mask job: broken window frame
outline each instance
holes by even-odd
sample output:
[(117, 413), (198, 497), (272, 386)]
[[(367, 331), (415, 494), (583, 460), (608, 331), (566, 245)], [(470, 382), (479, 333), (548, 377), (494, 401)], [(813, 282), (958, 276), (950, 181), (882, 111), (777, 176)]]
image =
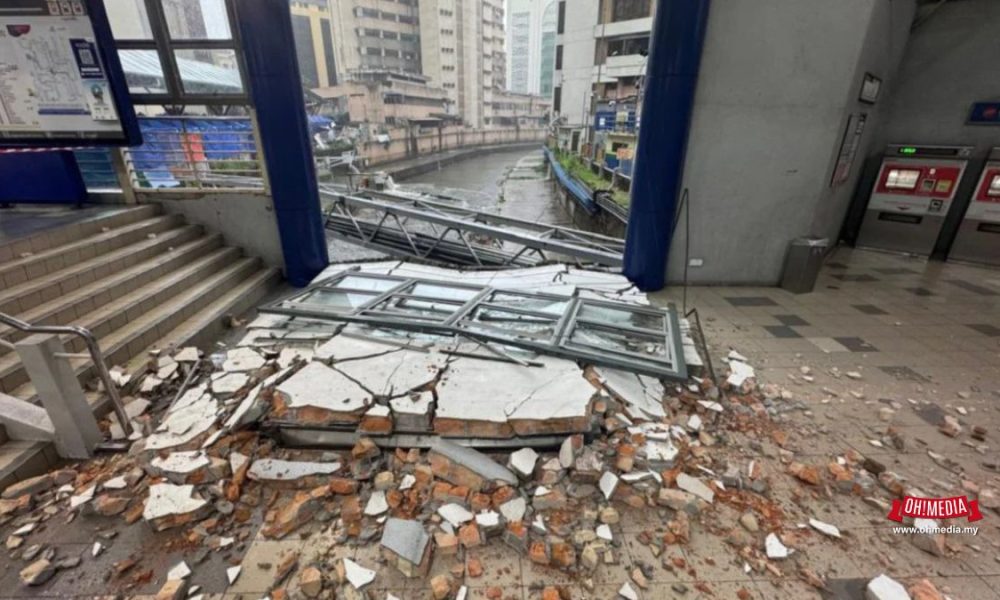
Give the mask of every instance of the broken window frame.
[[(672, 305), (665, 309), (584, 297), (498, 288), (461, 282), (369, 273), (354, 267), (331, 276), (261, 308), (260, 312), (315, 319), (362, 323), (378, 327), (467, 337), (594, 364), (620, 368), (652, 376), (683, 380), (687, 378), (678, 316)], [(639, 346), (652, 343), (657, 350), (656, 354), (573, 339), (574, 333), (585, 329), (601, 329), (622, 337), (630, 343)], [(587, 307), (610, 309), (638, 317), (651, 317), (659, 320), (663, 327), (657, 329), (616, 323), (598, 318), (579, 316)], [(358, 306), (333, 306), (302, 301), (318, 291), (364, 295), (369, 299)], [(479, 318), (483, 311), (523, 316), (530, 325), (550, 325), (550, 332), (538, 331), (528, 327), (507, 327)], [(499, 296), (523, 298), (556, 306), (565, 305), (559, 313), (507, 305), (493, 301)], [(351, 278), (362, 278), (396, 283), (382, 291), (339, 285)], [(418, 285), (469, 291), (466, 298), (412, 293)], [(406, 302), (428, 303), (431, 307), (401, 307)], [(435, 309), (442, 315), (424, 314)], [(516, 323), (522, 319), (513, 318), (505, 322)]]

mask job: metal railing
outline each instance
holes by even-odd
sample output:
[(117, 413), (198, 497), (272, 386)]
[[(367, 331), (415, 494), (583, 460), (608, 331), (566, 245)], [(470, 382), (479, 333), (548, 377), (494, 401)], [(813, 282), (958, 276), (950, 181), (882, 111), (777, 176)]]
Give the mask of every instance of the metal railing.
[[(0, 312), (0, 323), (27, 333), (43, 333), (59, 335), (69, 334), (78, 336), (84, 340), (88, 350), (88, 355), (61, 353), (56, 354), (57, 358), (90, 358), (105, 389), (111, 401), (114, 412), (126, 437), (132, 435), (132, 426), (123, 405), (116, 386), (112, 380), (97, 339), (89, 329), (77, 326), (33, 325), (9, 315)], [(14, 344), (4, 341), (3, 345), (15, 348)]]
[(125, 149), (122, 153), (133, 189), (144, 192), (185, 192), (207, 190), (245, 191), (266, 192), (266, 179), (254, 124), (251, 117), (186, 116), (141, 117), (140, 124), (144, 141), (142, 146)]

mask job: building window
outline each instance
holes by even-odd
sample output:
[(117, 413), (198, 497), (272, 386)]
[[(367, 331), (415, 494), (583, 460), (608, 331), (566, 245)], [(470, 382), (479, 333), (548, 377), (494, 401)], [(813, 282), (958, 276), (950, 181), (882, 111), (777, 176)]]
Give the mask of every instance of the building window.
[(292, 15), (292, 29), (295, 42), (295, 48), (302, 82), (306, 87), (313, 88), (319, 86), (317, 65), (313, 49), (313, 39), (310, 21), (309, 17), (298, 15)]
[(418, 35), (414, 34), (404, 33), (400, 33), (399, 38), (401, 41), (408, 42), (415, 42), (419, 41)]
[(611, 21), (616, 22), (643, 18), (651, 16), (651, 0), (613, 0)]
[(336, 67), (335, 56), (333, 46), (331, 25), (329, 19), (321, 19), (321, 28), (324, 54), (325, 58), (328, 83), (332, 86), (337, 84)]
[(359, 8), (360, 16), (371, 18), (379, 18), (379, 11), (374, 9), (363, 8)]
[(563, 45), (557, 45), (555, 51), (555, 69), (560, 71), (563, 67)]
[(560, 0), (558, 7), (557, 28), (557, 33), (562, 35), (565, 31), (565, 20), (566, 0)]
[(555, 86), (553, 93), (553, 111), (557, 113), (561, 111), (561, 86)]
[(382, 52), (381, 48), (373, 47), (365, 47), (365, 54), (375, 56), (381, 56)]
[(384, 52), (384, 56), (388, 57), (397, 58), (399, 57), (400, 53), (398, 50), (392, 49), (385, 49)]
[(453, 11), (444, 9), (440, 9), (439, 11), (439, 15), (449, 17), (453, 16)]
[(407, 15), (398, 15), (398, 22), (408, 24), (416, 24), (417, 20), (415, 17)]
[(384, 30), (381, 33), (383, 39), (394, 40), (399, 39), (399, 34), (396, 32)]

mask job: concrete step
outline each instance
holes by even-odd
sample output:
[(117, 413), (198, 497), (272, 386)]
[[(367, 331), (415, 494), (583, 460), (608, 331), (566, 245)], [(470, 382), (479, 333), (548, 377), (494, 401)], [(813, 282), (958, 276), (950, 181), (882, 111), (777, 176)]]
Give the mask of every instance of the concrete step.
[[(75, 325), (87, 328), (102, 341), (130, 323), (141, 319), (144, 315), (162, 305), (171, 298), (210, 278), (217, 272), (239, 260), (240, 250), (232, 247), (221, 247), (172, 272), (168, 273), (125, 295), (115, 296), (106, 291), (101, 292), (93, 299), (97, 308), (74, 321)], [(27, 382), (29, 378), (16, 353), (10, 353), (0, 359), (0, 390), (8, 393)], [(85, 342), (77, 336), (61, 336), (68, 352), (86, 352)]]
[(37, 254), (52, 248), (86, 238), (106, 228), (117, 228), (161, 214), (162, 210), (159, 205), (151, 204), (109, 210), (98, 215), (59, 227), (44, 230), (37, 233), (0, 243), (0, 264), (8, 263), (18, 258), (23, 254), (29, 252)]
[(12, 484), (22, 480), (40, 475), (64, 464), (55, 450), (54, 445), (50, 442), (24, 441), (15, 441), (11, 440), (0, 446), (0, 491)]
[(46, 276), (9, 288), (0, 289), (0, 311), (9, 314), (22, 314), (38, 306), (56, 299), (104, 277), (130, 267), (201, 237), (202, 227), (195, 225), (185, 225), (158, 234), (154, 237), (78, 263)]
[(0, 277), (5, 289), (69, 268), (80, 262), (94, 258), (139, 241), (151, 235), (160, 233), (180, 226), (184, 223), (182, 215), (159, 215), (107, 231), (103, 231), (69, 243), (45, 250), (24, 258), (18, 258), (0, 265)]
[[(233, 311), (246, 302), (248, 309), (280, 279), (280, 272), (272, 269), (262, 269), (258, 258), (241, 258), (193, 286), (181, 292), (101, 339), (100, 344), (107, 366), (126, 365), (132, 357), (144, 361), (148, 358), (145, 353), (150, 348), (166, 348), (172, 343), (196, 338), (199, 332), (181, 334), (173, 332), (199, 314), (206, 318), (196, 323), (207, 325), (212, 322), (205, 315), (215, 315), (215, 309)], [(91, 362), (86, 359), (72, 359), (71, 364), (82, 381), (92, 380), (95, 375)], [(34, 401), (35, 388), (30, 381), (9, 393), (17, 398)], [(234, 292), (246, 294), (246, 298), (234, 297)], [(263, 270), (268, 277), (260, 275)], [(220, 319), (224, 312), (215, 317)], [(214, 335), (206, 332), (203, 336)]]
[[(221, 233), (198, 238), (180, 245), (171, 250), (167, 248), (160, 254), (105, 278), (96, 280), (67, 294), (22, 313), (17, 313), (18, 318), (33, 324), (62, 325), (75, 324), (88, 313), (110, 300), (124, 296), (168, 273), (192, 262), (221, 247), (223, 243)], [(29, 335), (19, 330), (0, 325), (0, 337), (13, 343)], [(4, 346), (0, 346), (0, 356), (13, 351)]]

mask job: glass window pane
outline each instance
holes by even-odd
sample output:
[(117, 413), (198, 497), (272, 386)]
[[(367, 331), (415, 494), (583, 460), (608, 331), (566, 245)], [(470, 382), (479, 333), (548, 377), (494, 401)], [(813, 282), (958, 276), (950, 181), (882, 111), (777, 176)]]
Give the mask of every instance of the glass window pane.
[(239, 94), (243, 92), (243, 84), (234, 50), (203, 50), (186, 49), (174, 51), (184, 93), (189, 94)]
[(577, 344), (645, 355), (655, 358), (667, 357), (666, 349), (663, 344), (648, 337), (596, 328), (583, 323), (578, 323), (571, 335), (569, 341), (570, 346)]
[(167, 92), (163, 70), (156, 50), (119, 50), (119, 55), (130, 92), (137, 94), (163, 94)]
[(382, 292), (397, 286), (401, 282), (393, 280), (353, 276), (348, 276), (335, 284), (335, 287), (351, 288), (355, 289)]
[(423, 296), (427, 296), (449, 300), (464, 301), (470, 299), (478, 293), (478, 289), (462, 288), (456, 288), (447, 286), (422, 283), (418, 283), (413, 287), (412, 294)]
[(152, 40), (152, 34), (144, 0), (104, 0), (105, 5), (113, 35), (116, 40)]
[(231, 39), (228, 15), (225, 8), (224, 0), (161, 0), (171, 39), (178, 40), (190, 39), (205, 40), (222, 40)]
[(664, 329), (663, 317), (659, 315), (643, 313), (601, 305), (584, 304), (579, 311), (579, 317), (610, 324), (660, 331)]
[(307, 304), (320, 305), (333, 308), (355, 308), (362, 305), (371, 300), (375, 296), (359, 293), (334, 292), (325, 290), (317, 290), (295, 300), (294, 304)]

